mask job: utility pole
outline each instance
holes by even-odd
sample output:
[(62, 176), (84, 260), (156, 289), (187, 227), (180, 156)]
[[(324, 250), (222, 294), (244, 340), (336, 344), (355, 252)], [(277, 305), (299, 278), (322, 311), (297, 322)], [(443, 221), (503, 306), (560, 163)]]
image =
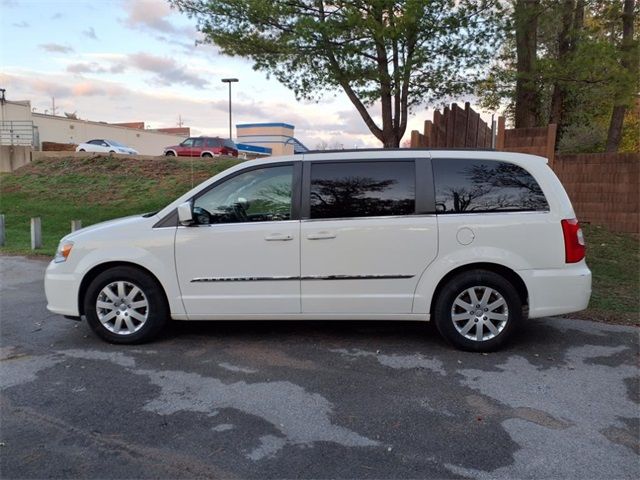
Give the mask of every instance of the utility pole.
[(220, 80), (224, 83), (228, 83), (229, 87), (229, 138), (231, 141), (232, 137), (232, 105), (231, 88), (231, 84), (240, 81), (236, 78), (227, 78)]
[(177, 125), (178, 127), (182, 127), (184, 124), (183, 120), (182, 119), (181, 115), (180, 113)]
[(52, 115), (54, 115), (54, 117), (57, 113), (57, 109), (55, 105), (55, 97), (52, 96)]

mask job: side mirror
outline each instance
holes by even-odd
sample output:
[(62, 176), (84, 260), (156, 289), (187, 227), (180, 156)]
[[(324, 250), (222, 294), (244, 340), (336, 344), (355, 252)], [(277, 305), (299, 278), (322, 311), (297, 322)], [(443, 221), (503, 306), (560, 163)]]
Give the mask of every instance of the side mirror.
[(178, 219), (180, 224), (184, 226), (190, 225), (194, 223), (192, 209), (190, 202), (186, 202), (178, 205)]

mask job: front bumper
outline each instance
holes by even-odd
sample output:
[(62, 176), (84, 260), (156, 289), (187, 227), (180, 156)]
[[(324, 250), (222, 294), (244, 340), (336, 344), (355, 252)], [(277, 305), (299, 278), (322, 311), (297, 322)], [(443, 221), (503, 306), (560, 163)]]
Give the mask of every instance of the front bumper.
[(45, 293), (47, 300), (47, 309), (53, 313), (59, 314), (64, 316), (79, 317), (78, 297), (80, 281), (76, 274), (66, 271), (65, 262), (57, 263), (53, 261), (47, 267), (44, 281)]
[(591, 272), (583, 260), (578, 264), (558, 269), (524, 270), (518, 272), (524, 281), (529, 292), (529, 317), (534, 318), (571, 313), (583, 310), (587, 308), (591, 294), (592, 277)]

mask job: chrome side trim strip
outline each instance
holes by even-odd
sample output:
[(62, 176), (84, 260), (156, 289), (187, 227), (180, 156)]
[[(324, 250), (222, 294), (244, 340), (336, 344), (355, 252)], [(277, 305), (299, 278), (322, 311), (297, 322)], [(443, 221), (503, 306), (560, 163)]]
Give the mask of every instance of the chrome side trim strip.
[(300, 280), (366, 280), (389, 279), (406, 279), (411, 278), (415, 275), (409, 275), (395, 274), (393, 275), (340, 275), (318, 276), (302, 276)]
[(296, 280), (300, 280), (300, 276), (280, 276), (278, 277), (198, 277), (191, 280), (191, 283), (198, 283), (221, 282), (249, 281), (281, 281)]
[(263, 277), (198, 277), (191, 280), (191, 283), (231, 282), (240, 281), (281, 281), (304, 280), (367, 280), (390, 279), (406, 279), (413, 278), (415, 275), (407, 275), (398, 274), (394, 275), (340, 275), (318, 276), (285, 276)]

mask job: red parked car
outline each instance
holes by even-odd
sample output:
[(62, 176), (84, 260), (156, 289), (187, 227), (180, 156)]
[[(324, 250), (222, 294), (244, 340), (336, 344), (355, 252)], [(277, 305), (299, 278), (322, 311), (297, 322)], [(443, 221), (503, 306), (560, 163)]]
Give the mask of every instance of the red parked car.
[(208, 157), (224, 155), (238, 157), (238, 152), (237, 147), (233, 141), (229, 139), (225, 139), (218, 137), (191, 137), (184, 140), (180, 145), (169, 146), (164, 149), (164, 155), (169, 156)]

